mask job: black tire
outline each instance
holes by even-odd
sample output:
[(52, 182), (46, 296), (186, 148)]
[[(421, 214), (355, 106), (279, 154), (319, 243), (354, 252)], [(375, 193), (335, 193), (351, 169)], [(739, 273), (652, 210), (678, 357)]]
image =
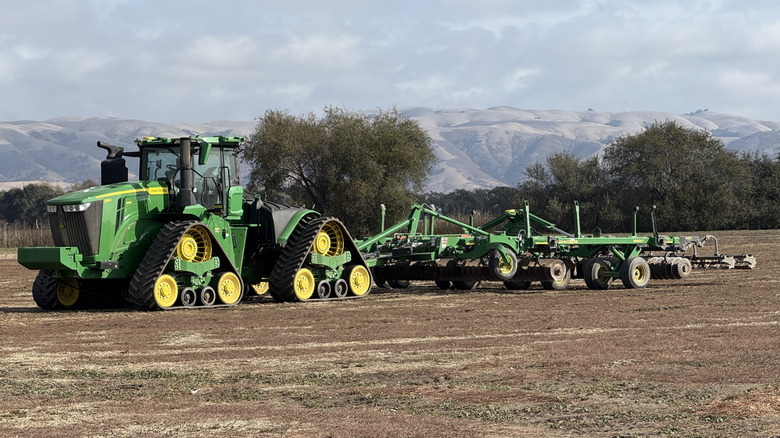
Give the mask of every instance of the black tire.
[(452, 281), (453, 285), (455, 289), (460, 290), (473, 290), (479, 282), (477, 281)]
[(505, 286), (508, 290), (526, 290), (530, 287), (531, 283), (531, 281), (522, 281), (508, 280), (510, 281), (505, 281), (503, 282)]
[(650, 280), (651, 276), (651, 270), (649, 265), (645, 259), (640, 257), (631, 257), (625, 260), (621, 268), (620, 276), (624, 286), (629, 289), (646, 287)]
[(383, 268), (377, 268), (375, 267), (371, 269), (372, 277), (373, 280), (375, 284), (378, 288), (384, 288), (387, 286), (387, 282), (385, 278), (383, 277), (382, 272)]
[(589, 289), (600, 290), (604, 290), (609, 288), (614, 279), (613, 277), (600, 276), (599, 274), (605, 271), (611, 271), (612, 265), (609, 260), (604, 258), (595, 257), (588, 260), (584, 267), (583, 272), (584, 279)]
[(76, 306), (80, 300), (80, 295), (75, 303), (66, 306), (58, 297), (57, 292), (61, 280), (57, 278), (50, 276), (43, 271), (39, 271), (33, 283), (32, 290), (33, 299), (40, 308), (47, 310), (54, 310), (72, 308)]
[(451, 282), (448, 280), (435, 280), (434, 282), (439, 289), (443, 290), (447, 290), (451, 288), (452, 286)]
[(673, 267), (673, 271), (675, 278), (680, 279), (684, 279), (691, 275), (692, 265), (689, 259), (684, 257), (679, 257), (675, 262)]
[(517, 261), (517, 257), (514, 251), (506, 247), (506, 251), (510, 259), (510, 264), (508, 267), (500, 251), (494, 250), (490, 253), (488, 265), (491, 273), (497, 281), (508, 281), (512, 279), (516, 273), (518, 268)]
[(409, 287), (411, 283), (409, 280), (388, 280), (387, 282), (390, 287), (393, 288), (401, 289), (405, 289)]
[(563, 290), (569, 287), (572, 276), (571, 268), (570, 270), (567, 266), (567, 269), (562, 279), (558, 281), (541, 281), (542, 287), (547, 290)]

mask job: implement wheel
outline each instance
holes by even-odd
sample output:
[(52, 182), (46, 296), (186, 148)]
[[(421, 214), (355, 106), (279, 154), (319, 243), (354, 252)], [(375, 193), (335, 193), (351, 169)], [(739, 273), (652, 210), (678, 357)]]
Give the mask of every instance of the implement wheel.
[(570, 282), (572, 273), (570, 269), (567, 268), (563, 276), (560, 280), (546, 281), (541, 281), (543, 288), (547, 290), (563, 290), (567, 288)]
[(650, 266), (644, 258), (638, 257), (632, 257), (625, 260), (620, 272), (621, 280), (626, 288), (643, 288), (647, 285), (651, 277), (651, 273)]
[(614, 278), (607, 275), (612, 271), (612, 266), (609, 260), (603, 258), (595, 257), (592, 258), (585, 264), (584, 269), (583, 276), (587, 286), (591, 289), (604, 290), (609, 288), (614, 279)]
[(505, 286), (508, 290), (528, 290), (531, 284), (531, 281), (524, 281), (508, 280), (510, 281), (505, 281), (503, 282)]
[(506, 261), (499, 250), (494, 250), (490, 253), (489, 266), (491, 273), (500, 281), (508, 281), (512, 279), (517, 271), (517, 255), (510, 249), (506, 250), (510, 260)]

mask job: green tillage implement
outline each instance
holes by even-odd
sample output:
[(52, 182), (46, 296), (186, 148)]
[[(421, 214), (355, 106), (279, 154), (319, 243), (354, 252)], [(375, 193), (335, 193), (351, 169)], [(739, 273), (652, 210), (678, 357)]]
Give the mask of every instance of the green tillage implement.
[[(509, 210), (478, 228), (447, 217), (424, 205), (414, 205), (407, 220), (402, 221), (375, 236), (355, 243), (373, 272), (377, 285), (388, 283), (393, 287), (406, 287), (412, 279), (434, 281), (441, 288), (471, 289), (480, 280), (503, 281), (508, 289), (526, 289), (534, 281), (539, 281), (546, 289), (564, 289), (572, 277), (583, 278), (590, 289), (606, 289), (618, 277), (627, 288), (644, 288), (652, 278), (662, 279), (685, 278), (693, 267), (753, 268), (756, 260), (751, 255), (727, 256), (718, 253), (718, 248), (713, 256), (699, 256), (696, 249), (715, 237), (680, 237), (659, 235), (655, 230), (655, 220), (653, 211), (653, 235), (641, 237), (636, 230), (637, 208), (634, 212), (632, 234), (623, 237), (602, 235), (598, 229), (591, 235), (581, 234), (578, 203), (574, 203), (575, 232), (568, 233), (558, 228), (552, 223), (532, 214), (526, 201), (522, 209)], [(443, 220), (462, 228), (462, 234), (434, 234), (434, 220)], [(421, 234), (418, 229), (421, 221), (424, 229)], [(694, 254), (685, 254), (692, 249)]]

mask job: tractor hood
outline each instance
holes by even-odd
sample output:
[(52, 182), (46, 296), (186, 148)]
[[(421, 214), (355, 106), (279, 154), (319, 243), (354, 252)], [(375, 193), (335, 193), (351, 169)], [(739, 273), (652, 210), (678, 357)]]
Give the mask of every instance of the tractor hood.
[(120, 197), (131, 196), (143, 199), (151, 195), (168, 195), (168, 188), (164, 183), (156, 181), (148, 182), (144, 181), (127, 183), (127, 182), (94, 187), (74, 192), (68, 193), (48, 201), (47, 206), (74, 206), (69, 209), (87, 208), (78, 206), (95, 202), (110, 202)]

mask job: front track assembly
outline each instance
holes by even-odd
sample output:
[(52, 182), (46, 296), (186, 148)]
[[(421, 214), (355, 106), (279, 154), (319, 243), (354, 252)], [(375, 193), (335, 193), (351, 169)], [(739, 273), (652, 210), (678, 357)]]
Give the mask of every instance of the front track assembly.
[(174, 221), (166, 223), (155, 238), (130, 282), (129, 291), (129, 298), (136, 308), (147, 310), (187, 308), (196, 307), (224, 307), (236, 305), (243, 297), (243, 283), (238, 272), (223, 249), (217, 242), (209, 228), (200, 221), (191, 220), (187, 221)]

